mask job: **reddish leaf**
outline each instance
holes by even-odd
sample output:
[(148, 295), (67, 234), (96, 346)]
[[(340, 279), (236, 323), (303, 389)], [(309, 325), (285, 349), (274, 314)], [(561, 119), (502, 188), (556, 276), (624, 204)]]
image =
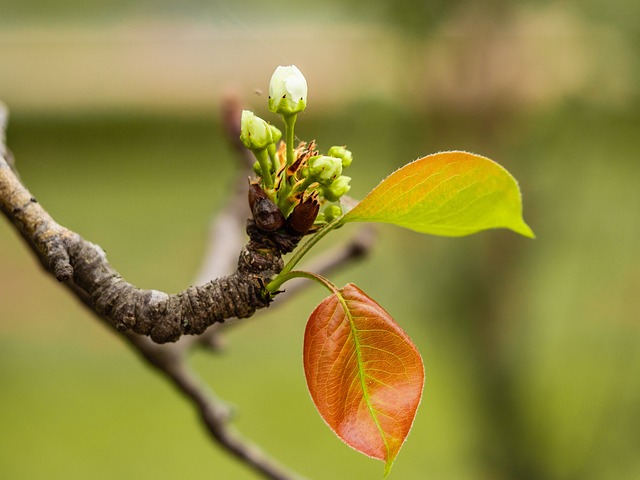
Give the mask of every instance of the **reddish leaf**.
[(411, 340), (384, 309), (353, 284), (349, 284), (321, 302), (309, 318), (304, 337), (304, 365), (308, 388), (318, 411), (327, 424), (345, 443), (364, 454), (386, 462), (385, 475), (387, 474), (411, 427), (422, 395), (424, 380), (424, 369), (420, 355)]

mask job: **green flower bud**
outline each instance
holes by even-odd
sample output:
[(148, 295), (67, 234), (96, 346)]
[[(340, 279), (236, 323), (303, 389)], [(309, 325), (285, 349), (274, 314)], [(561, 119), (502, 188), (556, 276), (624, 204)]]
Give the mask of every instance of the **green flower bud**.
[(260, 177), (262, 176), (262, 171), (261, 166), (259, 161), (256, 161), (253, 166), (253, 170), (256, 175)]
[(270, 125), (251, 111), (243, 110), (241, 120), (241, 128), (240, 139), (247, 148), (253, 151), (265, 149), (269, 144), (273, 143), (272, 132)]
[(343, 169), (347, 168), (351, 165), (353, 158), (352, 152), (348, 150), (343, 146), (333, 146), (328, 150), (328, 155), (334, 157), (342, 159), (342, 167)]
[(269, 97), (268, 106), (271, 111), (283, 115), (293, 115), (303, 111), (306, 107), (307, 95), (307, 86), (306, 79), (296, 66), (293, 65), (289, 66), (278, 66), (271, 79), (269, 87)]
[(278, 141), (279, 142), (282, 137), (282, 133), (278, 128), (273, 125), (269, 124), (270, 130), (271, 128), (272, 140), (275, 145)]
[(342, 162), (339, 158), (327, 156), (316, 156), (309, 159), (309, 176), (324, 186), (329, 186), (337, 178), (342, 174)]
[(333, 202), (337, 201), (345, 194), (351, 189), (350, 185), (351, 177), (345, 176), (340, 176), (334, 181), (330, 185), (323, 188), (323, 194), (326, 199)]
[(330, 222), (336, 218), (342, 216), (343, 212), (341, 206), (333, 204), (334, 205), (329, 205), (325, 208), (323, 212), (324, 216), (324, 220), (327, 222)]

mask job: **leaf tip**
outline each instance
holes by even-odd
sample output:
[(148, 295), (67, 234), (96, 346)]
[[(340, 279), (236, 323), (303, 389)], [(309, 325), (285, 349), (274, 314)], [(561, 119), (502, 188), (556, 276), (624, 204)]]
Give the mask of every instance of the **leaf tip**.
[(512, 226), (511, 228), (514, 232), (531, 239), (535, 239), (536, 235), (526, 222), (522, 218), (517, 224)]

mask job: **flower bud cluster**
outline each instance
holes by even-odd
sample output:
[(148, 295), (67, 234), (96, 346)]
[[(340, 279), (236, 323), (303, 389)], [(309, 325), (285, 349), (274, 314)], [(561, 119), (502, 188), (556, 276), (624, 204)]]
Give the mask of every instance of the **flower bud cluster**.
[(353, 158), (352, 153), (343, 146), (332, 146), (324, 156), (316, 150), (315, 142), (301, 142), (295, 149), (293, 129), (297, 115), (306, 109), (307, 97), (307, 82), (298, 68), (293, 66), (278, 67), (271, 78), (268, 104), (269, 110), (282, 116), (286, 129), (286, 137), (282, 143), (283, 132), (249, 111), (242, 111), (240, 141), (257, 156), (254, 170), (267, 197), (276, 205), (287, 220), (286, 227), (298, 233), (307, 232), (310, 225), (323, 224), (341, 216), (343, 212), (339, 199), (350, 190), (351, 177), (343, 175), (343, 171), (351, 165)]

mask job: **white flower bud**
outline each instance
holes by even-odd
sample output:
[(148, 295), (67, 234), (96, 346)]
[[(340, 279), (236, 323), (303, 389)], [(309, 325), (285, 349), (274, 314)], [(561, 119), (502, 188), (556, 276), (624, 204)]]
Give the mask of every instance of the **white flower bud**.
[(272, 112), (284, 115), (292, 115), (301, 112), (306, 108), (307, 94), (307, 83), (305, 78), (299, 69), (295, 65), (289, 66), (281, 66), (277, 67), (271, 79), (269, 87), (269, 108)]

